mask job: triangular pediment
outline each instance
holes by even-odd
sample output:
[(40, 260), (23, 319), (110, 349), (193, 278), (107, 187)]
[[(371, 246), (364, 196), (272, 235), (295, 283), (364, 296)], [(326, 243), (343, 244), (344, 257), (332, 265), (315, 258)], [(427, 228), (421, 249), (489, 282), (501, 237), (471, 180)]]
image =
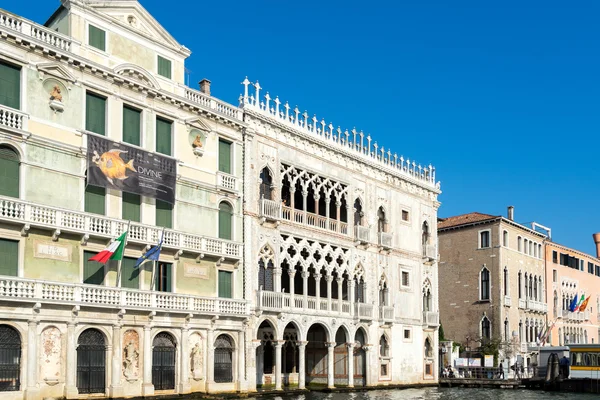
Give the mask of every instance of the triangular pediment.
[(114, 72), (119, 75), (138, 82), (144, 85), (152, 88), (158, 90), (160, 89), (160, 85), (156, 79), (146, 70), (134, 64), (126, 63), (128, 64), (121, 64), (114, 68)]
[(186, 124), (206, 132), (211, 132), (212, 130), (210, 127), (202, 118), (198, 117), (192, 117), (185, 120)]
[(48, 63), (41, 63), (36, 65), (37, 69), (40, 74), (54, 77), (60, 80), (67, 81), (71, 83), (75, 83), (77, 79), (70, 72), (67, 68), (62, 65), (57, 63), (50, 62)]
[(189, 56), (192, 53), (186, 48), (177, 42), (173, 36), (166, 30), (158, 22), (137, 0), (87, 0), (86, 5), (106, 17), (113, 22), (140, 35), (162, 44), (171, 48), (185, 57)]

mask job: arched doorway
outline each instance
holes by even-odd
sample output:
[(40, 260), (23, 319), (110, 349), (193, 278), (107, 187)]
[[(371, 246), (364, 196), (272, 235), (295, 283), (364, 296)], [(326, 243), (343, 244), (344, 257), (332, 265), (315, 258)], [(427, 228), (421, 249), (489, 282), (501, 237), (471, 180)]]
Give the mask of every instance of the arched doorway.
[(216, 383), (222, 383), (233, 382), (233, 352), (234, 348), (232, 340), (228, 335), (219, 335), (215, 341), (214, 360), (214, 379)]
[(346, 333), (343, 327), (339, 327), (337, 331), (335, 336), (335, 340), (336, 344), (334, 350), (334, 377), (336, 381), (344, 385), (348, 385), (348, 348), (346, 344), (348, 342)]
[(327, 383), (328, 361), (328, 353), (326, 344), (328, 340), (327, 332), (323, 326), (319, 324), (314, 324), (309, 328), (307, 335), (307, 343), (305, 356), (306, 364), (306, 383)]
[(106, 377), (106, 367), (105, 363), (106, 355), (106, 345), (104, 335), (97, 329), (90, 328), (81, 333), (78, 340), (77, 355), (77, 388), (79, 393), (104, 393), (106, 389), (105, 379)]
[(176, 344), (172, 335), (166, 332), (160, 332), (154, 337), (152, 355), (152, 383), (154, 386), (155, 390), (173, 390), (175, 387), (175, 375), (176, 353)]
[(366, 353), (364, 349), (364, 345), (366, 344), (366, 336), (363, 329), (359, 328), (355, 335), (355, 344), (353, 352), (354, 362), (354, 382), (355, 386), (366, 386)]
[(261, 345), (256, 349), (257, 375), (257, 385), (269, 385), (274, 383), (275, 350), (274, 343), (276, 336), (273, 326), (268, 320), (264, 320), (259, 326), (256, 339), (261, 341)]
[(12, 327), (7, 325), (0, 325), (0, 391), (16, 391), (20, 390), (20, 370), (21, 348), (21, 340), (18, 331)]
[(289, 322), (284, 329), (283, 338), (284, 342), (282, 350), (283, 384), (287, 386), (294, 384), (299, 384), (299, 378), (298, 374), (299, 370), (299, 352), (298, 343), (299, 337), (298, 330), (293, 322)]

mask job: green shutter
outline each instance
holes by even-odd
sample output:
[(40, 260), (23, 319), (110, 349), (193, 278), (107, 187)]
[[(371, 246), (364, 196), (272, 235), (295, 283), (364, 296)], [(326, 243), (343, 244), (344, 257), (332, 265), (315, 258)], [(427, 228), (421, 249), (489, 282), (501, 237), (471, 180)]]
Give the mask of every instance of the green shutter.
[(127, 106), (123, 106), (123, 141), (134, 145), (139, 146), (140, 144), (141, 120), (141, 111), (131, 108)]
[(106, 48), (106, 35), (105, 31), (90, 24), (89, 27), (89, 45), (105, 52)]
[(156, 270), (155, 291), (170, 292), (172, 291), (171, 281), (172, 276), (172, 264), (168, 263), (164, 263), (160, 262), (162, 263), (157, 263)]
[(0, 275), (9, 276), (18, 276), (18, 256), (19, 242), (5, 239), (0, 239)]
[(226, 271), (219, 271), (218, 280), (218, 286), (219, 290), (218, 297), (223, 298), (232, 298), (232, 272)]
[(139, 276), (140, 268), (134, 268), (136, 263), (137, 259), (124, 257), (122, 260), (121, 269), (121, 286), (125, 288), (139, 289)]
[(136, 222), (141, 222), (141, 199), (140, 195), (124, 192), (122, 192), (122, 219), (126, 220), (130, 220)]
[(163, 154), (171, 156), (171, 136), (172, 122), (158, 118), (156, 120), (156, 151)]
[(89, 259), (98, 253), (94, 252), (84, 251), (83, 258), (84, 267), (83, 274), (83, 283), (89, 284), (102, 285), (104, 278), (104, 265), (99, 263), (95, 261), (89, 261)]
[(92, 132), (102, 135), (106, 135), (105, 129), (106, 117), (106, 99), (88, 92), (86, 95), (86, 125), (85, 129)]
[(219, 238), (228, 240), (232, 240), (232, 207), (228, 203), (222, 202), (219, 206), (219, 230), (218, 234)]
[(105, 189), (103, 188), (90, 185), (87, 185), (85, 190), (84, 209), (86, 212), (98, 214), (105, 215)]
[(171, 204), (157, 199), (156, 202), (156, 226), (159, 226), (168, 228), (172, 228), (172, 221), (173, 207)]
[(20, 109), (20, 68), (18, 67), (3, 63), (0, 63), (0, 104), (17, 109)]
[(171, 79), (171, 61), (160, 56), (158, 56), (158, 74), (169, 79)]
[(219, 139), (219, 171), (226, 173), (231, 174), (231, 143)]
[(11, 148), (7, 146), (0, 146), (0, 195), (18, 198), (19, 197), (20, 165), (18, 154)]

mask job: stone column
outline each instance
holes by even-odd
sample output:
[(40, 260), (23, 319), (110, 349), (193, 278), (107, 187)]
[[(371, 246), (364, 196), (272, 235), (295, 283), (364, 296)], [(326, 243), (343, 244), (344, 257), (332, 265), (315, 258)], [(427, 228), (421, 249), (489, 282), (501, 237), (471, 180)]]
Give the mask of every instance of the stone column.
[[(320, 282), (322, 275), (318, 272), (313, 275), (316, 283), (316, 287), (315, 288), (316, 290), (315, 295), (316, 293), (317, 302), (318, 302), (321, 296), (320, 289)], [(317, 306), (317, 310), (319, 308), (318, 304)]]
[[(254, 347), (257, 349), (256, 354), (256, 361), (257, 379), (256, 384), (264, 384), (264, 346), (262, 346), (262, 342), (259, 340), (253, 340)], [(258, 378), (260, 375), (260, 379)]]
[(112, 363), (111, 384), (109, 390), (109, 395), (114, 398), (123, 397), (123, 386), (121, 385), (122, 367), (122, 347), (121, 326), (118, 324), (113, 325), (112, 348)]
[(179, 376), (180, 376), (179, 383), (179, 394), (186, 394), (191, 393), (191, 386), (189, 377), (190, 371), (190, 361), (189, 338), (189, 327), (181, 327), (180, 354), (180, 366), (181, 370)]
[(73, 399), (78, 397), (78, 391), (76, 385), (76, 348), (77, 346), (75, 338), (75, 330), (76, 324), (71, 322), (67, 323), (67, 335), (66, 362), (66, 377), (64, 396), (68, 399)]
[[(315, 215), (319, 216), (319, 203), (320, 195), (318, 194), (314, 194), (313, 198), (315, 203)], [(316, 224), (316, 221), (315, 222)]]
[(341, 201), (337, 200), (336, 202), (336, 206), (337, 232), (341, 232)]
[(307, 300), (308, 294), (308, 281), (309, 273), (306, 271), (302, 271), (301, 275), (303, 279), (303, 308), (306, 309), (308, 308), (308, 298)]
[(143, 375), (142, 396), (150, 396), (154, 395), (154, 387), (152, 381), (152, 347), (151, 326), (144, 326), (143, 351)]
[(342, 294), (343, 280), (344, 279), (342, 276), (338, 276), (337, 280), (338, 290), (338, 313), (342, 313), (342, 306), (343, 292)]
[[(294, 187), (290, 187), (290, 202), (289, 206), (291, 210), (292, 214), (294, 212), (295, 208), (295, 189)], [(293, 220), (293, 215), (290, 215), (291, 219)]]
[(281, 292), (281, 282), (282, 270), (281, 266), (278, 266), (273, 269), (273, 282), (274, 292)]
[(331, 198), (330, 196), (326, 196), (325, 199), (325, 203), (326, 211), (325, 209), (326, 225), (326, 229), (330, 229), (330, 204)]
[(332, 287), (333, 275), (329, 274), (327, 276), (326, 274), (327, 288), (327, 292), (328, 308), (327, 306), (328, 311), (331, 311), (332, 309)]
[(334, 380), (334, 351), (336, 344), (336, 342), (328, 342), (326, 343), (328, 350), (328, 357), (327, 362), (328, 360), (327, 375), (327, 387), (329, 388), (333, 388), (335, 387)]
[(274, 340), (275, 352), (275, 390), (282, 390), (282, 347), (285, 342), (284, 340)]
[(307, 222), (306, 217), (307, 219), (307, 214), (306, 216), (307, 210), (307, 200), (308, 192), (303, 190), (302, 192), (303, 202), (303, 221), (306, 225)]
[(308, 342), (306, 341), (297, 341), (298, 350), (299, 354), (298, 371), (298, 389), (305, 389), (306, 373), (305, 354), (306, 346)]
[(346, 345), (348, 350), (348, 354), (347, 358), (348, 362), (348, 387), (354, 387), (353, 374), (354, 376), (354, 356), (353, 351), (355, 344), (356, 343), (347, 343)]
[(350, 315), (353, 316), (355, 315), (355, 282), (353, 278), (349, 278), (349, 293), (350, 311)]
[(372, 345), (363, 345), (362, 348), (364, 349), (365, 353), (366, 369), (366, 373), (364, 378), (365, 382), (365, 386), (372, 386), (373, 384), (372, 375), (373, 377), (373, 368), (375, 369), (375, 373), (378, 374), (378, 365), (376, 364), (372, 364), (371, 361), (371, 353)]
[(290, 308), (294, 309), (295, 307), (294, 299), (295, 291), (295, 284), (294, 280), (296, 272), (295, 269), (290, 268), (288, 271), (290, 286)]
[(26, 380), (27, 385), (24, 398), (26, 400), (34, 400), (40, 398), (40, 393), (37, 380), (38, 362), (37, 329), (39, 321), (31, 320), (28, 323), (27, 348), (27, 362), (26, 369), (27, 373)]
[(207, 382), (209, 385), (215, 383), (214, 380), (214, 329), (208, 329), (207, 334), (207, 362), (206, 366), (207, 378)]
[(245, 382), (246, 375), (245, 372), (245, 348), (246, 350), (245, 341), (245, 331), (238, 331), (238, 348), (237, 357), (238, 355), (237, 369), (238, 391), (246, 391)]

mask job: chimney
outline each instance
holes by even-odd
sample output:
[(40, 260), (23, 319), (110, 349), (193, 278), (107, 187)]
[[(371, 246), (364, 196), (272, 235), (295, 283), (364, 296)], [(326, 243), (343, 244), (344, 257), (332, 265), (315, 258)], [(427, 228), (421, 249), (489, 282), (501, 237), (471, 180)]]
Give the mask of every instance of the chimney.
[(210, 96), (211, 94), (210, 90), (211, 82), (211, 81), (205, 78), (199, 82), (200, 90), (203, 93)]
[(596, 233), (592, 235), (596, 246), (596, 257), (599, 258), (600, 258), (600, 233)]
[(509, 220), (514, 221), (514, 207), (512, 206), (508, 206), (507, 217)]

